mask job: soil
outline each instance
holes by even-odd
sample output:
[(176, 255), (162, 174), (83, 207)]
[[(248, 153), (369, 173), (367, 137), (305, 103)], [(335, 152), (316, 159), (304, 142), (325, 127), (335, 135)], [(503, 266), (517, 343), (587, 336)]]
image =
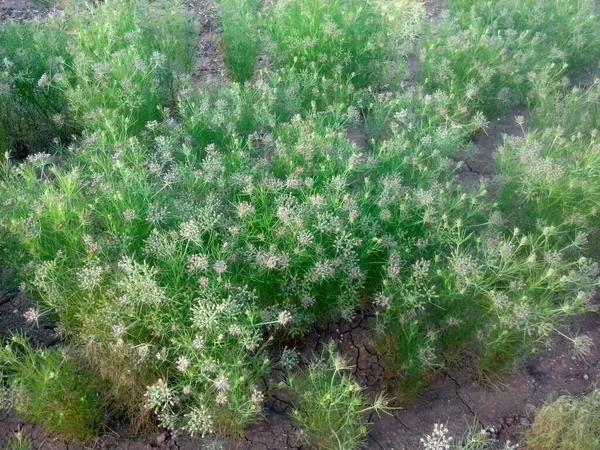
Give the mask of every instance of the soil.
[(45, 8), (37, 4), (31, 0), (0, 0), (0, 24), (15, 22), (27, 22), (36, 19), (45, 17), (49, 15), (54, 11), (50, 8)]
[(219, 35), (221, 26), (217, 11), (217, 6), (216, 2), (209, 0), (194, 0), (184, 3), (184, 6), (194, 13), (196, 19), (195, 21), (200, 31), (196, 47), (196, 63), (193, 71), (192, 86), (200, 89), (209, 87), (225, 80), (226, 78), (224, 61), (220, 49)]
[(0, 290), (0, 339), (5, 338), (17, 332), (23, 333), (29, 336), (30, 340), (40, 347), (48, 347), (56, 345), (59, 341), (58, 337), (54, 329), (53, 324), (46, 321), (41, 318), (37, 326), (28, 323), (23, 315), (27, 309), (31, 308), (32, 304), (26, 294), (10, 289)]
[(443, 12), (449, 10), (444, 0), (426, 0), (423, 2), (424, 4), (427, 18), (435, 20), (440, 17)]
[[(509, 109), (503, 116), (494, 121), (483, 131), (474, 137), (470, 145), (467, 149), (456, 156), (456, 159), (463, 162), (463, 166), (457, 174), (459, 182), (466, 188), (476, 188), (481, 181), (488, 181), (493, 177), (495, 164), (494, 157), (497, 148), (502, 145), (505, 136), (510, 136), (523, 137), (528, 127), (529, 118), (527, 110), (521, 106), (517, 106)], [(523, 117), (524, 123), (520, 126), (515, 118), (519, 116)]]
[[(373, 414), (369, 419), (372, 424), (366, 445), (367, 449), (404, 450), (422, 449), (420, 438), (431, 431), (435, 423), (445, 423), (453, 435), (459, 437), (470, 425), (483, 430), (501, 447), (506, 440), (518, 442), (531, 423), (533, 409), (554, 396), (567, 393), (576, 395), (590, 392), (600, 380), (600, 314), (591, 313), (580, 320), (572, 322), (561, 331), (567, 335), (588, 334), (594, 343), (590, 355), (584, 359), (574, 358), (569, 340), (557, 335), (551, 348), (541, 351), (526, 361), (519, 370), (491, 384), (479, 384), (464, 367), (454, 367), (434, 378), (416, 400), (380, 417)], [(84, 446), (65, 442), (46, 433), (39, 427), (23, 421), (11, 411), (0, 410), (0, 449), (5, 448), (12, 433), (20, 431), (31, 438), (34, 449), (61, 450), (93, 449), (138, 450), (146, 449), (173, 450), (195, 450), (205, 448), (218, 448), (234, 450), (266, 450), (307, 449), (298, 439), (297, 428), (286, 414), (292, 406), (288, 393), (272, 387), (283, 375), (276, 369), (264, 383), (269, 396), (265, 406), (264, 420), (249, 428), (241, 439), (216, 438), (201, 439), (163, 430), (150, 431), (134, 437), (123, 427), (115, 424), (95, 441)], [(383, 369), (374, 348), (371, 316), (363, 313), (350, 322), (319, 324), (304, 338), (289, 344), (299, 349), (303, 361), (320, 354), (325, 343), (334, 342), (368, 395), (372, 397), (382, 390)], [(516, 107), (473, 139), (472, 151), (456, 156), (466, 164), (458, 179), (466, 186), (476, 186), (481, 177), (488, 178), (493, 175), (493, 154), (505, 134), (521, 136), (523, 132), (513, 118), (518, 115), (526, 116), (526, 111)], [(18, 331), (28, 334), (36, 346), (53, 346), (59, 343), (53, 324), (43, 320), (38, 324), (28, 324), (22, 314), (32, 306), (27, 294), (9, 284), (10, 280), (0, 274), (0, 282), (9, 287), (0, 287), (0, 339)], [(194, 0), (186, 4), (196, 14), (201, 30), (197, 47), (198, 63), (194, 72), (194, 83), (201, 87), (224, 79), (224, 66), (217, 39), (219, 27), (212, 4), (207, 0)], [(38, 8), (30, 0), (0, 0), (0, 23), (8, 21), (24, 21), (48, 14), (48, 10)], [(428, 16), (435, 19), (444, 9), (441, 1), (433, 0), (427, 3)], [(353, 143), (366, 145), (360, 131), (350, 132)]]

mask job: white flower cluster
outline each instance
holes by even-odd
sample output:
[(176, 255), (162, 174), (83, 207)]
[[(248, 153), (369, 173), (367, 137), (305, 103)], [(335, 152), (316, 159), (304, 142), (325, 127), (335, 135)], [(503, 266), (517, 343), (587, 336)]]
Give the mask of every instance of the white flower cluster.
[(444, 425), (440, 424), (434, 424), (433, 432), (420, 439), (420, 441), (423, 445), (424, 450), (449, 450), (453, 438), (450, 436), (448, 436), (449, 431)]

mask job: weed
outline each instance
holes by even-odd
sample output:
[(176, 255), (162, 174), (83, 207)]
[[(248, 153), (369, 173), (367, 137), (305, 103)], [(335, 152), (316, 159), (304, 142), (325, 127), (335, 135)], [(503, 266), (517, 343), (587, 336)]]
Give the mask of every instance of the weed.
[[(483, 431), (476, 425), (471, 427), (465, 432), (463, 436), (456, 440), (449, 434), (449, 430), (442, 424), (435, 424), (432, 433), (427, 435), (420, 440), (424, 450), (491, 450), (497, 448), (495, 442)], [(518, 444), (511, 445), (510, 441), (506, 441), (501, 450), (515, 450), (519, 448)]]
[(224, 56), (224, 61), (230, 76), (235, 82), (244, 83), (252, 79), (257, 61), (261, 48), (257, 10), (259, 6), (259, 0), (220, 0), (220, 14), (222, 25), (222, 48)]
[(588, 450), (597, 449), (600, 445), (600, 391), (596, 389), (591, 393), (583, 397), (562, 396), (553, 402), (549, 403), (538, 410), (535, 415), (535, 420), (529, 432), (525, 438), (525, 449), (530, 450)]
[(510, 106), (524, 102), (531, 88), (531, 78), (542, 74), (553, 76), (574, 75), (589, 61), (593, 60), (600, 50), (596, 37), (591, 34), (589, 26), (594, 19), (596, 10), (593, 2), (545, 2), (504, 0), (479, 2), (465, 1), (450, 2), (453, 13), (445, 17), (438, 26), (432, 26), (426, 34), (420, 54), (422, 80), (431, 93), (439, 89), (457, 94), (464, 103), (460, 109), (470, 116), (481, 110), (489, 118), (497, 117)]
[(325, 450), (336, 449), (359, 449), (367, 433), (365, 417), (368, 412), (383, 412), (386, 408), (384, 397), (378, 397), (373, 405), (369, 405), (363, 395), (362, 389), (351, 377), (348, 372), (350, 369), (336, 352), (334, 344), (328, 344), (325, 349), (325, 356), (311, 363), (303, 375), (289, 374), (285, 385), (293, 390), (296, 396), (292, 417), (302, 428), (299, 436), (312, 447)]
[[(528, 97), (539, 104), (547, 127), (551, 120), (548, 113), (562, 67), (559, 63), (556, 72), (539, 55), (552, 53), (541, 35), (525, 43), (519, 33), (518, 6), (507, 1), (499, 11), (491, 2), (480, 2), (442, 19), (437, 30), (426, 35), (421, 56), (425, 89), (435, 93), (430, 96), (416, 95), (422, 101), (394, 96), (365, 103), (371, 116), (365, 121), (375, 146), (381, 140), (379, 177), (394, 172), (395, 197), (380, 217), (389, 222), (388, 236), (401, 240), (412, 236), (410, 251), (405, 244), (395, 246), (404, 251), (390, 254), (382, 291), (374, 300), (380, 306), (381, 350), (390, 357), (391, 369), (400, 375), (406, 395), (426, 380), (428, 374), (451, 362), (462, 352), (474, 356), (480, 375), (486, 377), (514, 366), (512, 355), (529, 353), (534, 347), (524, 343), (543, 340), (563, 316), (587, 310), (596, 285), (597, 267), (585, 257), (586, 233), (596, 212), (593, 188), (596, 171), (594, 131), (566, 140), (555, 130), (535, 132), (522, 141), (508, 141), (509, 149), (502, 152), (499, 182), (503, 188), (498, 206), (442, 184), (454, 167), (443, 157), (458, 149), (472, 131), (485, 126), (486, 120), (479, 109), (492, 117), (508, 105), (522, 102)], [(568, 8), (570, 16), (561, 20), (579, 20), (581, 13), (587, 19), (590, 6), (581, 4), (582, 10)], [(496, 93), (477, 94), (485, 86), (517, 95), (505, 102)], [(537, 12), (551, 16), (559, 6), (543, 5)], [(413, 192), (414, 207), (407, 201), (396, 203), (406, 191)], [(593, 127), (595, 116), (583, 112)], [(538, 98), (528, 92), (533, 87), (538, 88)], [(498, 14), (490, 16), (485, 8), (491, 8)], [(554, 297), (559, 291), (570, 299)], [(562, 104), (574, 104), (576, 100), (566, 100)], [(427, 257), (427, 248), (436, 249)], [(406, 213), (411, 226), (403, 221)], [(527, 74), (527, 81), (517, 73)]]
[(63, 76), (69, 77), (70, 67), (72, 60), (67, 48), (67, 37), (62, 20), (52, 20), (46, 23), (11, 24), (0, 27), (0, 40), (3, 44), (0, 53), (0, 152), (10, 151), (14, 156), (22, 159), (29, 155), (48, 149), (54, 139), (64, 141), (68, 140), (73, 130), (71, 124), (65, 96), (55, 85), (55, 81)]
[(483, 24), (495, 28), (498, 24), (501, 29), (513, 29), (519, 31), (531, 30), (532, 34), (541, 37), (542, 47), (538, 50), (548, 52), (551, 57), (563, 57), (568, 65), (567, 74), (573, 76), (579, 73), (600, 56), (600, 46), (594, 33), (589, 27), (597, 19), (598, 5), (592, 0), (584, 0), (576, 2), (537, 2), (533, 0), (520, 1), (508, 0), (502, 0), (495, 2), (486, 1), (482, 2), (471, 0), (450, 0), (449, 5), (450, 9), (457, 13), (459, 17), (463, 17), (470, 25), (475, 14)]
[(336, 0), (330, 1), (316, 0), (300, 1), (277, 1), (269, 12), (266, 26), (268, 35), (271, 41), (271, 51), (275, 63), (290, 68), (314, 71), (320, 76), (331, 78), (339, 73), (343, 80), (350, 82), (357, 88), (363, 88), (378, 82), (390, 55), (388, 23), (394, 23), (394, 12), (405, 13), (403, 9), (387, 11), (387, 16), (383, 15), (380, 3), (376, 1)]
[[(590, 309), (598, 268), (587, 256), (586, 237), (598, 215), (597, 88), (570, 91), (564, 77), (584, 51), (594, 55), (596, 43), (592, 38), (590, 3), (539, 2), (531, 19), (515, 1), (454, 2), (437, 29), (427, 29), (421, 45), (422, 80), (420, 86), (406, 87), (386, 73), (416, 43), (424, 8), (419, 3), (345, 0), (280, 1), (259, 12), (255, 1), (222, 1), (223, 47), (232, 81), (198, 91), (185, 79), (193, 64), (194, 29), (190, 16), (177, 6), (156, 2), (114, 0), (95, 6), (76, 4), (66, 13), (64, 40), (70, 59), (52, 78), (49, 92), (68, 101), (60, 106), (79, 133), (62, 151), (62, 160), (40, 151), (20, 163), (7, 156), (0, 165), (2, 259), (22, 278), (42, 310), (56, 315), (64, 338), (81, 349), (86, 361), (107, 384), (105, 397), (139, 429), (154, 415), (162, 426), (199, 435), (221, 432), (237, 434), (259, 417), (265, 396), (257, 386), (273, 365), (267, 355), (271, 341), (304, 333), (318, 320), (352, 319), (359, 307), (374, 308), (378, 346), (391, 378), (400, 380), (403, 395), (414, 395), (431, 375), (457, 361), (471, 360), (481, 377), (493, 377), (536, 349), (562, 321)], [(382, 406), (368, 406), (340, 360), (331, 350), (302, 376), (290, 372), (288, 385), (298, 392), (295, 419), (304, 426), (304, 440), (324, 448), (356, 448), (365, 434), (364, 413)], [(534, 107), (532, 128), (523, 140), (507, 140), (499, 157), (498, 202), (491, 201), (487, 184), (469, 192), (457, 185), (455, 153), (509, 105), (527, 103)], [(348, 127), (366, 130), (365, 149), (348, 140)], [(273, 65), (254, 71), (260, 40)], [(291, 370), (296, 360), (290, 349), (278, 364)], [(565, 25), (564, 31), (547, 25), (552, 18)], [(585, 354), (586, 337), (575, 340)], [(38, 60), (23, 61), (37, 70)]]
[(7, 444), (7, 450), (31, 450), (32, 448), (31, 439), (27, 436), (20, 432), (14, 432), (10, 437)]
[(265, 83), (258, 83), (253, 85), (228, 84), (217, 88), (213, 91), (192, 91), (181, 96), (179, 108), (183, 117), (183, 123), (186, 132), (191, 138), (193, 143), (201, 148), (211, 145), (222, 147), (230, 144), (237, 139), (245, 140), (253, 133), (257, 135), (271, 131), (275, 126), (278, 120), (275, 105), (277, 100), (275, 90)]
[(193, 39), (195, 32), (190, 16), (182, 13), (175, 5), (158, 2), (149, 3), (138, 1), (129, 2), (117, 0), (111, 0), (99, 6), (82, 6), (71, 11), (68, 19), (72, 38), (73, 66), (74, 78), (69, 81), (66, 77), (60, 85), (66, 94), (72, 111), (79, 126), (88, 130), (108, 129), (123, 132), (134, 132), (142, 130), (146, 122), (160, 117), (162, 108), (173, 104), (176, 90), (177, 74), (190, 72), (193, 52)]
[(564, 80), (558, 80), (545, 77), (539, 77), (532, 80), (534, 89), (531, 95), (532, 100), (535, 105), (534, 115), (531, 119), (534, 127), (541, 130), (559, 127), (564, 135), (577, 137), (579, 135), (587, 139), (593, 138), (600, 126), (600, 109), (598, 105), (598, 98), (600, 94), (600, 80), (596, 78), (591, 85), (585, 88), (564, 86)]
[(522, 223), (531, 226), (542, 220), (549, 225), (568, 224), (571, 230), (569, 236), (575, 246), (584, 247), (587, 241), (587, 231), (592, 228), (600, 207), (597, 201), (599, 195), (596, 191), (600, 175), (600, 158), (598, 154), (600, 118), (597, 105), (597, 98), (600, 91), (597, 83), (584, 92), (577, 88), (563, 92), (553, 81), (540, 80), (536, 88), (537, 104), (532, 119), (536, 127), (520, 139), (506, 139), (497, 156), (499, 170), (502, 176), (499, 180), (501, 200), (507, 214), (519, 214)]
[(96, 390), (90, 374), (79, 367), (70, 359), (58, 350), (37, 350), (32, 348), (26, 338), (21, 336), (13, 336), (11, 342), (0, 350), (0, 365), (3, 371), (3, 382), (7, 382), (12, 396), (12, 404), (16, 411), (27, 419), (40, 424), (50, 432), (58, 433), (70, 439), (81, 441), (87, 440), (95, 435), (102, 423), (102, 414)]

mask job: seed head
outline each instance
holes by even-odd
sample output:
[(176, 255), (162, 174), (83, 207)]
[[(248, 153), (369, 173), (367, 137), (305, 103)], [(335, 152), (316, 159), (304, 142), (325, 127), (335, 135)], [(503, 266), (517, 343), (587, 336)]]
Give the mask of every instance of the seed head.
[(195, 350), (201, 350), (204, 348), (205, 342), (204, 338), (202, 336), (196, 335), (194, 338), (192, 345)]
[(230, 388), (230, 384), (227, 378), (222, 374), (216, 378), (214, 382), (214, 386), (216, 390), (221, 392), (228, 391)]
[(220, 276), (221, 275), (227, 271), (227, 266), (226, 262), (222, 260), (219, 260), (215, 262), (213, 266), (214, 271)]
[(285, 310), (280, 312), (278, 316), (277, 321), (281, 326), (285, 326), (287, 324), (292, 321), (292, 315), (289, 311)]

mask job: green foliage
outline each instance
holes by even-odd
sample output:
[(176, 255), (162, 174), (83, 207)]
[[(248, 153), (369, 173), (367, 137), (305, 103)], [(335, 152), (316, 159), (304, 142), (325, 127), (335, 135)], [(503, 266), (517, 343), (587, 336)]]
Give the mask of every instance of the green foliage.
[(22, 432), (16, 432), (11, 435), (8, 441), (7, 446), (7, 450), (32, 450), (31, 440), (30, 438), (22, 434)]
[(293, 419), (302, 427), (300, 437), (312, 448), (323, 450), (351, 450), (361, 448), (367, 433), (367, 423), (365, 419), (369, 412), (381, 412), (386, 409), (384, 397), (378, 397), (373, 405), (369, 405), (364, 396), (361, 388), (353, 379), (349, 373), (350, 369), (336, 352), (334, 343), (326, 346), (324, 356), (310, 364), (304, 374), (288, 374), (285, 385), (295, 392), (294, 409), (291, 414)]
[(500, 182), (500, 197), (507, 213), (518, 214), (521, 221), (531, 227), (541, 221), (549, 225), (569, 224), (569, 235), (575, 245), (583, 247), (587, 242), (587, 231), (594, 226), (600, 210), (598, 186), (600, 186), (600, 156), (597, 149), (600, 144), (600, 111), (597, 106), (600, 87), (597, 82), (586, 90), (575, 88), (564, 91), (554, 82), (543, 80), (538, 85), (536, 91), (537, 106), (531, 119), (537, 127), (522, 139), (507, 139), (497, 156), (499, 170), (502, 175)]
[(560, 132), (567, 136), (573, 136), (579, 139), (590, 140), (594, 138), (600, 128), (600, 108), (598, 99), (600, 94), (600, 79), (596, 78), (590, 86), (584, 88), (578, 87), (564, 86), (564, 80), (549, 79), (544, 77), (535, 80), (534, 90), (531, 96), (536, 106), (531, 120), (535, 128), (543, 130), (550, 128), (560, 128)]
[[(350, 0), (279, 1), (263, 12), (271, 67), (254, 74), (260, 20), (257, 3), (222, 2), (224, 52), (233, 82), (193, 90), (180, 75), (191, 69), (194, 32), (188, 13), (162, 3), (115, 0), (97, 6), (77, 5), (66, 14), (67, 44), (72, 60), (51, 82), (68, 98), (68, 116), (81, 132), (57, 160), (42, 152), (19, 164), (7, 157), (0, 163), (1, 259), (22, 276), (43, 309), (55, 313), (65, 333), (109, 387), (105, 395), (139, 427), (155, 415), (161, 425), (200, 436), (216, 431), (236, 433), (260, 416), (264, 396), (257, 386), (272, 367), (268, 358), (270, 341), (306, 332), (317, 320), (352, 319), (358, 307), (376, 309), (375, 332), (390, 379), (398, 379), (406, 396), (414, 395), (428, 378), (453, 362), (471, 360), (482, 377), (493, 377), (533, 351), (564, 320), (590, 309), (598, 269), (587, 257), (586, 236), (598, 215), (597, 89), (569, 91), (561, 79), (578, 47), (594, 54), (592, 34), (575, 23), (589, 23), (587, 2), (576, 8), (545, 2), (529, 20), (515, 2), (455, 2), (436, 30), (428, 29), (421, 48), (422, 84), (414, 87), (380, 86), (387, 78), (385, 67), (412, 46), (422, 18), (423, 6), (412, 2), (385, 3)], [(322, 448), (355, 448), (365, 434), (363, 413), (370, 409), (338, 358), (331, 354), (300, 376), (290, 375), (289, 383), (298, 393), (296, 420), (305, 426), (306, 441)], [(532, 131), (522, 140), (507, 140), (499, 158), (501, 174), (493, 185), (500, 197), (494, 203), (485, 184), (470, 192), (457, 185), (455, 156), (495, 113), (525, 101), (535, 106)], [(544, 22), (559, 15), (567, 30), (544, 32)], [(365, 131), (365, 149), (349, 140), (348, 128)], [(549, 35), (563, 48), (554, 50)]]
[[(382, 291), (375, 296), (375, 303), (383, 306), (379, 317), (380, 349), (388, 358), (390, 372), (398, 374), (405, 394), (415, 393), (429, 375), (465, 353), (473, 359), (481, 376), (489, 377), (514, 366), (515, 356), (530, 353), (564, 316), (588, 310), (596, 284), (597, 266), (585, 257), (587, 234), (597, 213), (595, 190), (597, 171), (595, 118), (597, 93), (593, 89), (583, 94), (554, 94), (561, 89), (554, 70), (539, 56), (551, 52), (545, 42), (525, 39), (508, 26), (520, 12), (506, 6), (492, 18), (482, 19), (491, 2), (484, 2), (441, 19), (438, 30), (427, 33), (421, 58), (425, 89), (435, 93), (428, 95), (418, 92), (363, 100), (369, 141), (379, 153), (375, 180), (385, 180), (386, 187), (378, 195), (375, 182), (370, 195), (378, 199), (379, 210), (370, 212), (387, 222), (386, 237), (395, 243), (404, 242), (389, 253)], [(508, 106), (528, 99), (540, 107), (537, 121), (552, 130), (532, 133), (521, 141), (508, 141), (500, 156), (500, 203), (494, 206), (485, 201), (485, 185), (475, 195), (445, 183), (451, 176), (453, 164), (444, 157), (452, 155), (474, 131), (487, 125), (479, 110), (493, 115)], [(562, 20), (583, 20), (580, 12), (568, 7)], [(500, 89), (519, 94), (503, 103), (494, 92)], [(550, 15), (556, 13), (548, 3), (537, 9)], [(567, 139), (561, 138), (584, 129), (588, 131)], [(493, 89), (481, 97), (477, 89)], [(517, 76), (520, 71), (528, 79), (526, 84)], [(562, 123), (571, 130), (561, 131)], [(590, 109), (575, 109), (576, 104)], [(501, 66), (511, 71), (496, 70)]]
[[(542, 341), (562, 318), (588, 310), (596, 284), (597, 266), (588, 259), (581, 257), (580, 245), (563, 242), (563, 228), (545, 227), (528, 234), (489, 223), (468, 221), (469, 217), (460, 207), (455, 212), (448, 208), (447, 194), (441, 198), (432, 197), (431, 219), (422, 225), (436, 229), (423, 232), (424, 236), (434, 236), (407, 253), (390, 254), (383, 290), (375, 299), (383, 308), (380, 316), (382, 333), (381, 339), (382, 349), (399, 375), (406, 395), (426, 381), (427, 374), (447, 365), (465, 351), (474, 355), (480, 375), (488, 377), (512, 367), (518, 356), (534, 351), (536, 342)], [(486, 230), (484, 235), (474, 231), (480, 228)], [(430, 245), (435, 253), (427, 256)]]
[(383, 14), (380, 3), (376, 1), (340, 0), (325, 1), (321, 0), (293, 0), (275, 2), (268, 15), (266, 26), (268, 35), (272, 42), (271, 53), (276, 64), (301, 71), (308, 70), (329, 78), (337, 76), (352, 83), (358, 89), (380, 81), (385, 64), (389, 57), (387, 18)]
[(49, 9), (62, 4), (60, 0), (34, 0), (34, 2), (38, 7), (45, 8)]
[(2, 376), (1, 381), (9, 386), (13, 406), (17, 412), (28, 420), (40, 424), (49, 431), (77, 441), (85, 441), (93, 437), (102, 424), (102, 413), (96, 389), (91, 374), (85, 371), (67, 356), (57, 349), (40, 350), (32, 348), (26, 337), (14, 336), (8, 345), (0, 349), (0, 366)]
[(221, 149), (233, 145), (245, 144), (251, 137), (257, 138), (273, 132), (281, 125), (283, 127), (293, 119), (298, 121), (303, 117), (317, 118), (320, 124), (341, 128), (341, 126), (357, 120), (358, 111), (350, 106), (355, 100), (357, 93), (338, 79), (319, 78), (313, 73), (290, 70), (280, 70), (272, 74), (268, 73), (251, 83), (244, 84), (228, 83), (202, 90), (185, 91), (180, 97), (179, 106), (184, 131), (194, 145), (202, 148), (212, 144)]
[(220, 0), (220, 14), (222, 26), (222, 48), (224, 59), (229, 75), (235, 82), (244, 83), (252, 79), (261, 48), (258, 17), (257, 11), (260, 3), (258, 0)]
[(56, 81), (64, 77), (69, 77), (72, 59), (67, 48), (67, 37), (62, 20), (53, 20), (46, 23), (33, 22), (25, 24), (10, 24), (0, 27), (0, 41), (2, 45), (0, 49), (0, 152), (11, 151), (15, 156), (23, 158), (28, 155), (48, 149), (54, 139), (65, 141), (69, 138), (72, 131), (69, 114), (63, 92), (56, 87)]
[[(567, 74), (572, 76), (582, 72), (586, 66), (597, 59), (600, 55), (600, 46), (592, 24), (596, 21), (599, 10), (597, 2), (593, 0), (582, 0), (575, 2), (566, 2), (558, 1), (540, 2), (533, 0), (518, 1), (514, 0), (487, 1), (467, 0), (449, 0), (449, 7), (460, 18), (464, 18), (465, 22), (470, 26), (474, 14), (483, 24), (498, 29), (512, 29), (519, 31), (531, 30), (532, 35), (540, 35), (542, 44), (539, 50), (547, 52), (553, 57), (562, 57), (568, 65)], [(463, 14), (470, 13), (471, 17)]]
[(598, 138), (586, 139), (581, 135), (567, 135), (557, 127), (540, 132), (530, 133), (524, 138), (507, 140), (498, 156), (499, 165), (505, 178), (501, 179), (504, 208), (513, 213), (519, 213), (528, 220), (527, 225), (532, 227), (538, 221), (554, 225), (568, 223), (573, 229), (583, 233), (574, 238), (575, 245), (583, 247), (587, 242), (584, 225), (594, 223), (599, 211), (598, 196), (598, 186), (600, 174), (600, 160), (597, 149)]
[(162, 108), (172, 105), (177, 87), (178, 74), (189, 72), (191, 68), (195, 32), (191, 16), (183, 13), (175, 3), (111, 0), (99, 6), (84, 5), (72, 10), (68, 17), (69, 28), (71, 32), (74, 78), (61, 84), (67, 96), (71, 110), (79, 126), (88, 130), (108, 129), (119, 133), (138, 132), (144, 128), (146, 122), (160, 117)]
[(249, 135), (272, 131), (278, 121), (277, 112), (277, 92), (265, 83), (261, 83), (243, 85), (232, 83), (221, 86), (211, 91), (194, 91), (187, 93), (181, 97), (179, 106), (183, 119), (183, 126), (195, 145), (202, 148), (212, 144), (220, 147), (228, 145), (237, 139), (247, 140)]
[(507, 0), (487, 1), (451, 1), (452, 14), (446, 16), (437, 24), (431, 26), (425, 36), (420, 55), (422, 80), (429, 91), (434, 92), (439, 89), (453, 93), (463, 100), (460, 111), (471, 116), (481, 110), (490, 119), (499, 116), (510, 106), (524, 103), (531, 88), (531, 78), (542, 74), (551, 76), (566, 75), (572, 76), (583, 70), (589, 61), (594, 61), (600, 53), (597, 36), (593, 31), (595, 19), (596, 7), (593, 1), (568, 2), (554, 1), (548, 2)]
[(567, 396), (560, 397), (555, 401), (544, 406), (536, 412), (535, 420), (529, 432), (525, 438), (525, 449), (530, 450), (591, 450), (599, 448), (600, 444), (600, 390), (596, 389), (589, 394), (581, 397)]

